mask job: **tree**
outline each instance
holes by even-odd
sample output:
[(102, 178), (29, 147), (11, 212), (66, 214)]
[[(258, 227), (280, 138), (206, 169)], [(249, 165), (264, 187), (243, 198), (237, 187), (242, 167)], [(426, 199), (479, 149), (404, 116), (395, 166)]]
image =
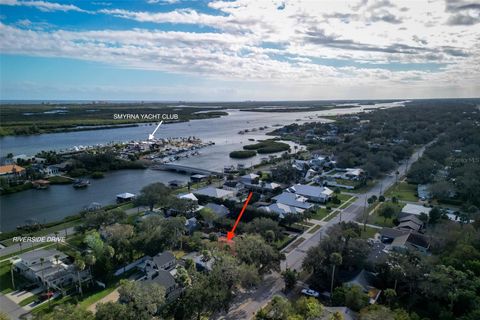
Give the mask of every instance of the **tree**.
[(330, 260), (332, 264), (332, 272), (331, 281), (330, 292), (332, 295), (333, 291), (334, 282), (335, 274), (335, 270), (336, 266), (338, 266), (342, 264), (342, 258), (341, 254), (335, 252), (331, 254), (330, 259)]
[(344, 320), (344, 318), (342, 314), (340, 312), (336, 311), (330, 316), (329, 320)]
[(288, 291), (292, 290), (295, 286), (297, 279), (298, 276), (296, 271), (291, 269), (286, 269), (282, 274), (285, 284), (285, 290)]
[(301, 316), (301, 318), (306, 320), (313, 319), (317, 319), (321, 315), (323, 310), (323, 306), (318, 302), (318, 300), (312, 297), (301, 297), (295, 302), (294, 307), (295, 311)]
[(292, 312), (292, 307), (288, 300), (285, 298), (278, 296), (274, 296), (272, 300), (271, 305), (269, 316), (273, 319), (282, 320), (288, 320)]
[(135, 201), (136, 205), (144, 205), (149, 206), (150, 211), (153, 211), (155, 204), (162, 208), (166, 207), (171, 201), (171, 189), (166, 186), (162, 183), (154, 183), (145, 187), (141, 190), (140, 194)]
[(392, 302), (396, 296), (397, 295), (395, 290), (393, 289), (387, 288), (386, 290), (385, 288), (384, 294), (387, 301), (389, 307), (391, 307)]
[(217, 219), (217, 216), (213, 210), (205, 207), (206, 208), (202, 208), (199, 213), (201, 218), (207, 223), (209, 227), (211, 227), (213, 226), (213, 222)]
[(247, 264), (256, 266), (261, 274), (267, 273), (273, 270), (279, 270), (282, 256), (278, 251), (266, 243), (261, 236), (255, 235), (246, 235), (236, 240), (235, 249), (239, 260)]
[(165, 289), (156, 283), (141, 283), (133, 281), (122, 280), (121, 285), (118, 290), (119, 294), (119, 301), (127, 305), (127, 307), (135, 313), (138, 319), (150, 319), (159, 312), (161, 307), (165, 302)]
[[(255, 218), (250, 222), (246, 225), (245, 231), (249, 233), (255, 233), (259, 234), (267, 240), (269, 238), (271, 243), (276, 239), (280, 237), (282, 233), (282, 229), (279, 225), (278, 222), (268, 218), (262, 217), (259, 218)], [(272, 235), (273, 232), (273, 237)]]
[(128, 309), (127, 305), (119, 303), (111, 302), (105, 303), (100, 303), (96, 305), (96, 309), (95, 318), (97, 320), (112, 320), (123, 319), (128, 320), (132, 319), (133, 320), (132, 316), (134, 316), (133, 312)]
[(396, 213), (395, 207), (387, 203), (382, 205), (379, 211), (379, 215), (383, 217), (384, 217), (384, 222), (386, 222), (386, 220), (392, 218)]
[(429, 224), (433, 225), (437, 223), (441, 217), (442, 215), (442, 213), (438, 207), (434, 207), (429, 213)]
[(79, 291), (82, 296), (83, 294), (81, 280), (80, 276), (80, 272), (82, 272), (85, 268), (85, 263), (82, 259), (78, 258), (76, 258), (74, 263), (77, 271), (77, 279), (79, 287)]
[(345, 305), (349, 308), (355, 311), (358, 311), (364, 307), (368, 305), (369, 299), (369, 298), (362, 290), (359, 286), (355, 285), (353, 285), (346, 291), (345, 298)]
[(44, 314), (41, 313), (34, 317), (37, 320), (55, 320), (59, 319), (78, 320), (94, 320), (95, 318), (92, 312), (86, 310), (82, 308), (78, 308), (72, 304), (66, 303), (55, 307), (52, 312)]

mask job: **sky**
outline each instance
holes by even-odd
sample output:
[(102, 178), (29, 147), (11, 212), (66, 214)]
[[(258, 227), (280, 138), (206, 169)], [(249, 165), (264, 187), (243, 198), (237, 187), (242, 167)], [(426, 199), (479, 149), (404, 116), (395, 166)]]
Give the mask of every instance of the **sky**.
[(351, 0), (347, 1), (299, 0), (236, 0), (226, 1), (142, 0), (53, 1), (41, 0), (0, 0), (0, 100), (128, 100), (201, 101), (368, 99), (441, 98), (480, 97), (480, 1), (454, 0)]

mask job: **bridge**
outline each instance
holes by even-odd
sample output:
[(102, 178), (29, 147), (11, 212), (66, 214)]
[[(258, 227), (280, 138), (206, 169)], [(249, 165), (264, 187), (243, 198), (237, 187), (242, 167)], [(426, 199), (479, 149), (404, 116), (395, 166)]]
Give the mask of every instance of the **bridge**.
[(167, 163), (165, 164), (160, 164), (152, 166), (151, 169), (157, 170), (170, 171), (174, 171), (180, 173), (193, 175), (191, 174), (199, 174), (209, 176), (223, 176), (223, 173), (215, 171), (204, 169), (192, 167), (187, 166), (178, 164), (171, 163)]

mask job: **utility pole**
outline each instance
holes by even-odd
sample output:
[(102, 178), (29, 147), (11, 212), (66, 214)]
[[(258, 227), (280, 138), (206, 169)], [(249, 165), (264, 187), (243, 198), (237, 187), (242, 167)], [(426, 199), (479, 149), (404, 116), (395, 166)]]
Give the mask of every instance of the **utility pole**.
[(10, 272), (11, 274), (11, 279), (13, 290), (15, 290), (14, 274), (13, 271), (13, 264), (11, 264)]
[(364, 231), (366, 231), (367, 213), (366, 215), (367, 209), (367, 197), (365, 194), (364, 210)]

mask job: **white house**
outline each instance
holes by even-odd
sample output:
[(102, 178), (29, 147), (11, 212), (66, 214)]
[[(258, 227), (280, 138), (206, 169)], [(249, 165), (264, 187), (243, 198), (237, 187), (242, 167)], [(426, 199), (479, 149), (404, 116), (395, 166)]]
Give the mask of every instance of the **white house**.
[(310, 203), (307, 202), (307, 198), (300, 195), (294, 193), (284, 192), (283, 193), (272, 198), (275, 202), (275, 203), (279, 203), (293, 207), (295, 207), (303, 210), (312, 208), (314, 205)]
[(283, 219), (287, 214), (296, 214), (304, 212), (305, 210), (300, 208), (277, 202), (268, 206), (263, 206), (258, 208), (261, 210), (268, 212), (272, 212), (278, 214), (279, 217)]
[(297, 184), (287, 189), (287, 191), (306, 197), (309, 200), (313, 202), (318, 202), (325, 203), (330, 199), (333, 194), (333, 190), (326, 187), (323, 187), (307, 185)]
[(424, 213), (428, 215), (432, 208), (425, 207), (421, 205), (412, 204), (408, 203), (402, 208), (401, 212), (402, 216), (409, 215), (416, 215), (418, 216)]
[(220, 189), (213, 187), (209, 186), (211, 187), (207, 187), (193, 191), (193, 194), (199, 196), (197, 195), (205, 196), (213, 198), (226, 199), (235, 197), (234, 196), (234, 192), (229, 190)]

